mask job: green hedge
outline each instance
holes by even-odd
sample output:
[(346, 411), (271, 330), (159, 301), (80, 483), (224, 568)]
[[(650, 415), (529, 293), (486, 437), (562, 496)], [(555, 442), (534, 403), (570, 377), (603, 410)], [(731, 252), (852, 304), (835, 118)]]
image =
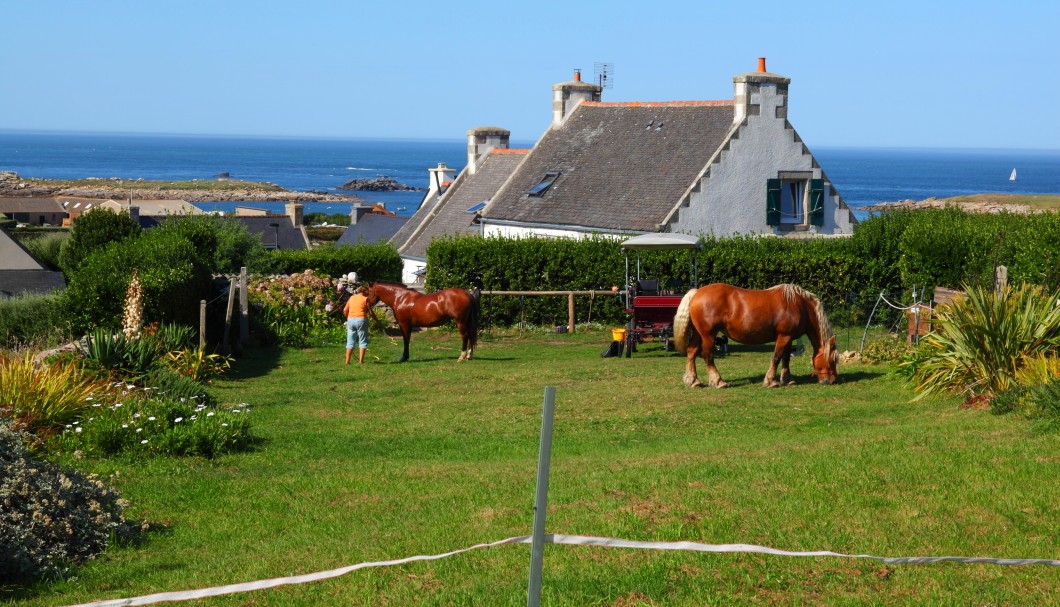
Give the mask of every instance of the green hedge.
[(307, 269), (332, 277), (337, 277), (354, 271), (362, 281), (386, 280), (400, 281), (402, 272), (402, 261), (394, 246), (387, 244), (356, 244), (337, 247), (330, 245), (323, 245), (311, 250), (278, 250), (270, 252), (257, 263), (247, 267), (250, 272), (256, 274), (291, 274), (300, 273)]
[[(857, 226), (851, 238), (786, 239), (767, 237), (706, 238), (698, 255), (699, 283), (724, 282), (749, 288), (765, 288), (790, 281), (819, 295), (835, 325), (855, 325), (863, 323), (882, 293), (898, 301), (911, 302), (913, 288), (926, 297), (936, 286), (959, 288), (965, 284), (989, 284), (997, 265), (1008, 265), (1010, 283), (1030, 282), (1055, 288), (1060, 279), (1060, 215), (970, 214), (954, 208), (893, 212), (869, 218)], [(452, 237), (435, 239), (428, 248), (426, 287), (429, 291), (451, 286), (476, 286), (486, 290), (606, 290), (625, 281), (625, 261), (618, 239), (598, 237), (581, 240), (557, 239)], [(567, 324), (567, 301), (561, 297), (511, 297), (489, 298), (482, 309), (497, 324), (525, 323), (540, 325)], [(689, 281), (689, 253), (681, 251), (650, 252), (640, 252), (641, 276)], [(616, 297), (578, 298), (577, 318), (586, 319), (586, 308), (591, 304), (594, 321), (624, 323), (624, 308)], [(901, 314), (882, 305), (874, 317), (889, 325), (897, 320)], [(631, 253), (631, 265), (636, 263), (637, 255)]]

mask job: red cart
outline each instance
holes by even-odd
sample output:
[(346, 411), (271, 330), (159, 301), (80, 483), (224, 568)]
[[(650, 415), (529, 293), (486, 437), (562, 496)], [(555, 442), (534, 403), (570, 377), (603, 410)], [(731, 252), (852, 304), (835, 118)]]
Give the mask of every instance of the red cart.
[[(667, 350), (673, 350), (673, 319), (687, 289), (698, 284), (696, 251), (702, 246), (698, 238), (690, 235), (667, 233), (653, 233), (634, 237), (622, 243), (626, 261), (626, 281), (627, 289), (625, 293), (626, 311), (630, 318), (626, 326), (623, 348), (627, 358), (631, 356), (637, 345), (649, 339), (661, 341)], [(641, 276), (641, 265), (640, 252), (646, 250), (671, 250), (676, 249), (689, 249), (691, 284), (675, 278), (661, 283), (658, 278), (646, 278)], [(635, 256), (636, 264), (635, 269), (631, 268), (631, 253)]]

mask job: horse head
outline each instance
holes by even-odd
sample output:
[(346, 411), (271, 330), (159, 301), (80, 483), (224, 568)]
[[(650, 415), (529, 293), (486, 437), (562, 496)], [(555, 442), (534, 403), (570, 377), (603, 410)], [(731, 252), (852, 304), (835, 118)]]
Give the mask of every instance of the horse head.
[(819, 383), (828, 385), (833, 384), (837, 381), (838, 352), (836, 348), (836, 339), (834, 335), (821, 345), (821, 347), (814, 353), (813, 360), (814, 371), (811, 375), (817, 377)]
[(369, 306), (374, 307), (378, 303), (379, 299), (377, 291), (377, 287), (375, 283), (368, 284), (368, 293), (367, 297)]

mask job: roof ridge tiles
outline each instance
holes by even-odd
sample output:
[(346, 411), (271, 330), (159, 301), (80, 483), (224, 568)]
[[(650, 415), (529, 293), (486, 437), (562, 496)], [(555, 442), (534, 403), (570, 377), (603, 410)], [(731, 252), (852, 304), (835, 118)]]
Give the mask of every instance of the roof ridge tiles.
[(587, 101), (583, 102), (584, 105), (602, 107), (649, 107), (672, 106), (713, 106), (734, 105), (734, 100), (701, 100), (697, 101), (665, 101), (649, 102), (631, 101), (617, 102)]

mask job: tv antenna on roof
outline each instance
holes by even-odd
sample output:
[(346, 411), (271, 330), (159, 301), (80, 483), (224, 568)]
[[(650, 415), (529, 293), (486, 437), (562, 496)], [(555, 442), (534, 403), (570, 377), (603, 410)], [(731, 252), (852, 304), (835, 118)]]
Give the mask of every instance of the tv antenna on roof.
[(613, 72), (613, 63), (606, 63), (596, 62), (594, 65), (594, 74), (598, 84), (602, 88), (612, 88)]

